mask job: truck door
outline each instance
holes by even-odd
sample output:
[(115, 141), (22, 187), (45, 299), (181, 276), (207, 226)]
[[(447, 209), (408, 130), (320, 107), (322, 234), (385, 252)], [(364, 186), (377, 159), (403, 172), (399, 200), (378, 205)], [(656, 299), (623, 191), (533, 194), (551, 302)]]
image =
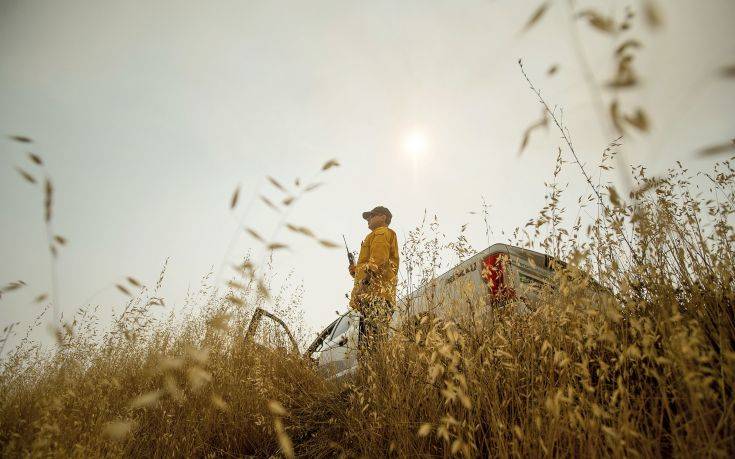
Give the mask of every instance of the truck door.
[(268, 318), (280, 326), (286, 334), (292, 347), (293, 352), (299, 353), (298, 345), (293, 335), (285, 323), (280, 318), (259, 307), (255, 311), (249, 325), (245, 335), (245, 341), (253, 341), (258, 333), (261, 324), (264, 317)]

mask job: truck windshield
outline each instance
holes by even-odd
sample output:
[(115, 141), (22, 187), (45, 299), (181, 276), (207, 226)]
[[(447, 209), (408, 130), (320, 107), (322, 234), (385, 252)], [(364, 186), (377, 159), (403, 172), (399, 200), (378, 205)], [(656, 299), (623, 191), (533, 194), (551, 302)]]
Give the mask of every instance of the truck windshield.
[(332, 333), (330, 339), (334, 339), (345, 333), (349, 327), (349, 316), (345, 314), (339, 321), (334, 329), (333, 333)]

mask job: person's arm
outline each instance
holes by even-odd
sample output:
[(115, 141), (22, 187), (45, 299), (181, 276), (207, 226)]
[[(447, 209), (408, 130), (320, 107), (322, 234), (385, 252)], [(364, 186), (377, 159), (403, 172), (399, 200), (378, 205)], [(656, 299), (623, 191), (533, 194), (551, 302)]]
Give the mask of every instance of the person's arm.
[(355, 273), (354, 278), (356, 283), (360, 284), (364, 283), (365, 278), (368, 272), (367, 267), (369, 261), (370, 255), (370, 250), (373, 238), (373, 234), (367, 236), (361, 244), (361, 246), (357, 262), (354, 269)]

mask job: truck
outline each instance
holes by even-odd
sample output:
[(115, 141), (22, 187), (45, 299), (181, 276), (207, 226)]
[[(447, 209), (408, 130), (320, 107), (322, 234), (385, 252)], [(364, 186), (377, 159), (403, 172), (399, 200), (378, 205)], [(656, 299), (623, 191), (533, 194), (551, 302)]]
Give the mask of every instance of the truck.
[[(557, 268), (565, 266), (563, 262), (543, 253), (498, 242), (483, 250), (399, 298), (392, 318), (391, 329), (395, 329), (408, 320), (415, 320), (427, 314), (446, 320), (459, 308), (480, 306), (480, 315), (494, 307), (510, 307), (520, 314), (529, 313), (531, 305), (542, 287), (550, 282)], [(304, 353), (304, 357), (314, 362), (322, 373), (331, 378), (341, 378), (356, 371), (358, 366), (358, 348), (361, 335), (359, 331), (362, 318), (359, 312), (351, 309), (341, 315), (321, 331)], [(256, 313), (245, 336), (251, 336), (257, 328), (259, 320), (264, 316), (272, 318), (285, 328), (294, 348), (299, 349), (286, 325), (276, 317), (260, 309)]]

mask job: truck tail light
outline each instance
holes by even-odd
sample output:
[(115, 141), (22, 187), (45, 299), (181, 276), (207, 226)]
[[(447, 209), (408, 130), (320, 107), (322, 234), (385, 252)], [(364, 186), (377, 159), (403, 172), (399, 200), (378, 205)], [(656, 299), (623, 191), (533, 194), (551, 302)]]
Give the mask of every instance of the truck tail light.
[(506, 268), (509, 262), (508, 255), (501, 253), (495, 253), (489, 255), (483, 259), (482, 277), (488, 285), (488, 289), (492, 298), (500, 300), (515, 298), (515, 291), (506, 284), (505, 273)]

